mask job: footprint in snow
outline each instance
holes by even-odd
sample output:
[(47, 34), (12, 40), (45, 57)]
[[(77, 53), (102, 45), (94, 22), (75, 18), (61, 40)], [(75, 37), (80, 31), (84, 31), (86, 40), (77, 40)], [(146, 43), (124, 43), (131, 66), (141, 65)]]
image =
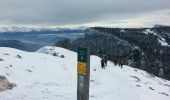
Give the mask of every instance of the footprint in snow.
[(3, 54), (9, 56), (9, 54), (7, 53), (5, 53)]
[(16, 55), (18, 56), (14, 56), (20, 59), (21, 59), (23, 58), (19, 55)]
[(149, 89), (154, 90), (156, 90), (151, 87), (149, 87)]
[(95, 98), (95, 96), (94, 95), (90, 95), (90, 97)]
[(136, 85), (138, 87), (142, 87), (140, 85)]
[(134, 71), (138, 72), (136, 71), (139, 71), (135, 69)]
[(168, 94), (163, 92), (159, 92), (159, 94), (164, 94), (162, 95), (170, 96)]
[(26, 69), (27, 72), (32, 72), (32, 70)]
[(140, 78), (139, 78), (135, 76), (129, 76), (135, 79), (137, 80), (134, 82), (140, 82), (141, 81)]
[(89, 80), (94, 83), (95, 83), (95, 80)]
[(8, 76), (10, 76), (10, 74), (5, 74)]
[(52, 96), (59, 97), (63, 97), (63, 95), (56, 95), (58, 94)]
[(144, 84), (148, 85), (149, 84), (153, 84), (149, 82), (145, 82)]

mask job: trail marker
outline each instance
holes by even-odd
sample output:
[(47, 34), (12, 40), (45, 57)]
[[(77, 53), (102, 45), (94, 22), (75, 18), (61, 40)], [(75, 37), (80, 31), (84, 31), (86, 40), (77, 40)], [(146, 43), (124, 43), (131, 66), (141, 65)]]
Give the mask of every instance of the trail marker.
[(90, 57), (88, 49), (83, 47), (79, 47), (78, 50), (78, 55), (77, 70), (77, 75), (78, 73), (77, 80), (78, 78), (77, 83), (77, 100), (89, 100), (89, 86), (90, 80), (89, 82), (90, 78)]

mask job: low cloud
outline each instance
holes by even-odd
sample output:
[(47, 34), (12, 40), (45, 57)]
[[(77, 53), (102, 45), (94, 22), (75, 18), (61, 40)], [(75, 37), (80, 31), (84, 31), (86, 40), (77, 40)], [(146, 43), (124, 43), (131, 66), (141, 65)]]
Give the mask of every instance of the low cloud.
[[(148, 24), (147, 21), (148, 20), (149, 24), (154, 23), (150, 20), (161, 20), (163, 21), (157, 21), (162, 24), (167, 23), (165, 24), (170, 24), (169, 22), (164, 21), (164, 20), (168, 20), (167, 16), (169, 16), (170, 5), (170, 0), (31, 0), (27, 1), (23, 0), (1, 0), (0, 3), (0, 23), (1, 25), (6, 24), (39, 24), (60, 25), (70, 25), (74, 24), (78, 25), (91, 23), (112, 24), (110, 25), (117, 24), (128, 24), (132, 21), (129, 20), (139, 19), (139, 21), (142, 17), (142, 20)], [(164, 16), (160, 16), (156, 17), (152, 16), (152, 12), (154, 15), (158, 15), (154, 13), (163, 13)], [(146, 18), (152, 18), (149, 20)], [(153, 17), (149, 17), (147, 16), (151, 16)]]

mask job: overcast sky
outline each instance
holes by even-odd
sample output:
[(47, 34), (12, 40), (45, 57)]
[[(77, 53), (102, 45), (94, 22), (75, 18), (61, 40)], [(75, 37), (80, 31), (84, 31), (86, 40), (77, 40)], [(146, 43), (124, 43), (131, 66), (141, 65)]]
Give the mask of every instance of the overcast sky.
[(170, 25), (170, 0), (0, 0), (0, 25), (55, 25), (86, 25), (101, 26), (99, 25), (118, 27), (142, 27), (151, 26), (155, 24), (159, 24)]

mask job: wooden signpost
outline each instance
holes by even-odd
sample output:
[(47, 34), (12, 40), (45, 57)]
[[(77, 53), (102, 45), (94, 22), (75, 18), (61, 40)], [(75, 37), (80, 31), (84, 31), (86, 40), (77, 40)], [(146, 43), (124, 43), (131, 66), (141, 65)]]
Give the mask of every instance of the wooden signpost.
[(78, 79), (77, 77), (78, 80), (77, 81), (77, 100), (89, 100), (89, 84), (90, 80), (89, 82), (90, 78), (90, 59), (89, 52), (87, 48), (79, 47), (78, 50), (78, 55), (77, 70), (78, 77), (77, 75)]

